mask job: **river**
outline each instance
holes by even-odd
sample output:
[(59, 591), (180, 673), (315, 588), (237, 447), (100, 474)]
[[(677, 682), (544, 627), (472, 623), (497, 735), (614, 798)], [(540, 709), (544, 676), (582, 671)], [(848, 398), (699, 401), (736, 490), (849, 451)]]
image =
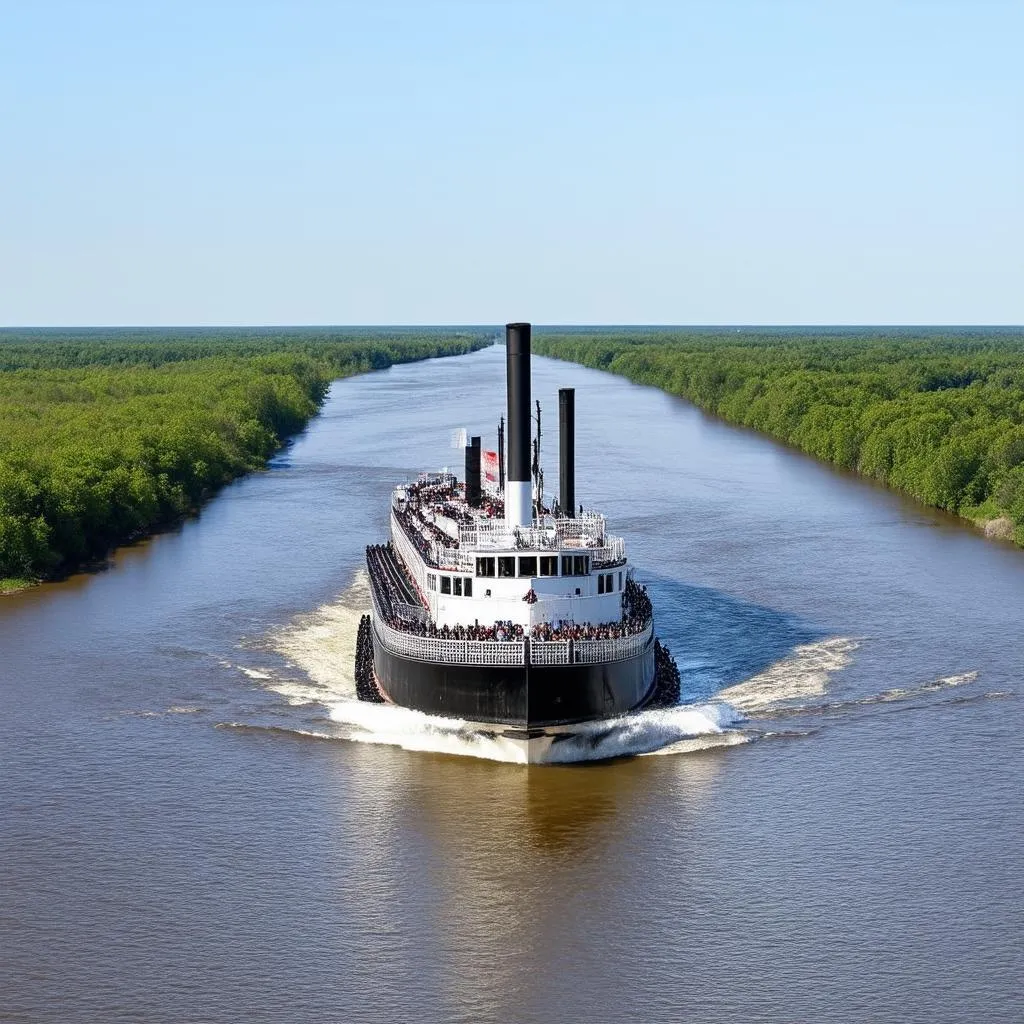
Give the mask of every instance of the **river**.
[(966, 527), (755, 435), (714, 421), (681, 401), (600, 372), (537, 357), (533, 385), (553, 429), (544, 435), (549, 492), (557, 487), (557, 387), (577, 387), (578, 499), (605, 511), (655, 600), (658, 630), (681, 664), (686, 708), (624, 723), (597, 753), (656, 752), (591, 763), (521, 767), (465, 735), (352, 702), (350, 654), (366, 586), (359, 573), (364, 544), (384, 538), (389, 491), (396, 481), (462, 457), (450, 447), (451, 430), (465, 425), (491, 448), (503, 400), (503, 348), (404, 366), (335, 383), (321, 415), (262, 472), (231, 485), (181, 528), (117, 553), (110, 568), (0, 600), (0, 1021), (380, 1021), (1010, 1021), (1024, 1018), (1021, 698), (1024, 552), (984, 540)]

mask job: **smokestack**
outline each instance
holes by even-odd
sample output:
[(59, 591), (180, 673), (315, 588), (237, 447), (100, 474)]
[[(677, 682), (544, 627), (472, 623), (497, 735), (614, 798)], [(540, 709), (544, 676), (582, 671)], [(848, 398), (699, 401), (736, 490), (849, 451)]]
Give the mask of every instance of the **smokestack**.
[(563, 516), (575, 517), (575, 447), (574, 424), (574, 388), (561, 388), (559, 392), (559, 475), (560, 493), (559, 502)]
[(470, 444), (465, 447), (465, 465), (466, 503), (472, 507), (479, 507), (482, 499), (481, 480), (481, 440), (480, 436), (473, 436)]
[(530, 323), (511, 323), (506, 325), (507, 392), (508, 412), (508, 446), (507, 479), (505, 490), (505, 519), (509, 526), (532, 526), (532, 494), (530, 464), (531, 432), (530, 355), (531, 329)]

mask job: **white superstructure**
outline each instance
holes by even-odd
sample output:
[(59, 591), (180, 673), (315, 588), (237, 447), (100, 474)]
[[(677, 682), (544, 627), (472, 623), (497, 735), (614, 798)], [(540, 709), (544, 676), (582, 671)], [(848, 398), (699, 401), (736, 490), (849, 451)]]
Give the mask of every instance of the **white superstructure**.
[(466, 503), (463, 486), (450, 474), (423, 474), (415, 483), (396, 488), (392, 497), (391, 532), (392, 546), (417, 588), (427, 615), (437, 627), (488, 625), (499, 622), (522, 626), (528, 632), (537, 626), (596, 625), (621, 621), (628, 569), (623, 538), (608, 535), (604, 515), (589, 511), (572, 518), (555, 516), (543, 510), (531, 517), (530, 525), (516, 525), (507, 519), (499, 502), (488, 500), (475, 509)]

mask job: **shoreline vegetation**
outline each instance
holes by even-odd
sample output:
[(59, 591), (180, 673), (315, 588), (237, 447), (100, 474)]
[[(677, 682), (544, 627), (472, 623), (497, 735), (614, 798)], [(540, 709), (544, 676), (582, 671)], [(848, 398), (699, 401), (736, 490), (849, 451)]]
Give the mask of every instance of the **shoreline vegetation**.
[(534, 332), (535, 352), (602, 370), (683, 398), (730, 423), (751, 428), (831, 464), (872, 479), (928, 505), (970, 520), (988, 537), (1024, 545), (1024, 330), (1007, 328), (865, 328), (549, 329)]
[(493, 332), (482, 329), (190, 329), (0, 329), (0, 596), (66, 575), (105, 559), (113, 549), (182, 521), (231, 480), (266, 466), (267, 460), (318, 412), (333, 380), (399, 363), (466, 353), (493, 343)]

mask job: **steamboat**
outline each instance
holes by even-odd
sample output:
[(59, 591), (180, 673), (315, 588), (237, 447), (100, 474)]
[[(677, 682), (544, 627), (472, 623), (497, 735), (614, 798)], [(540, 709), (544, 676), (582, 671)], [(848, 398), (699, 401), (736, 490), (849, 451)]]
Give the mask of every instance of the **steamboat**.
[[(531, 326), (523, 322), (506, 325), (507, 411), (507, 459), (503, 419), (496, 451), (484, 451), (477, 435), (464, 446), (464, 479), (450, 472), (426, 473), (392, 491), (389, 542), (366, 548), (372, 608), (360, 621), (355, 668), (357, 694), (361, 700), (390, 703), (453, 720), (524, 746), (527, 761), (540, 759), (549, 745), (579, 734), (583, 724), (603, 722), (642, 708), (678, 703), (680, 674), (668, 650), (655, 636), (652, 603), (628, 563), (624, 539), (609, 534), (604, 515), (575, 503), (575, 391), (559, 390), (559, 496), (546, 506), (540, 464), (540, 410), (537, 406), (537, 438), (533, 437), (530, 366)], [(586, 735), (602, 735), (589, 724)]]

